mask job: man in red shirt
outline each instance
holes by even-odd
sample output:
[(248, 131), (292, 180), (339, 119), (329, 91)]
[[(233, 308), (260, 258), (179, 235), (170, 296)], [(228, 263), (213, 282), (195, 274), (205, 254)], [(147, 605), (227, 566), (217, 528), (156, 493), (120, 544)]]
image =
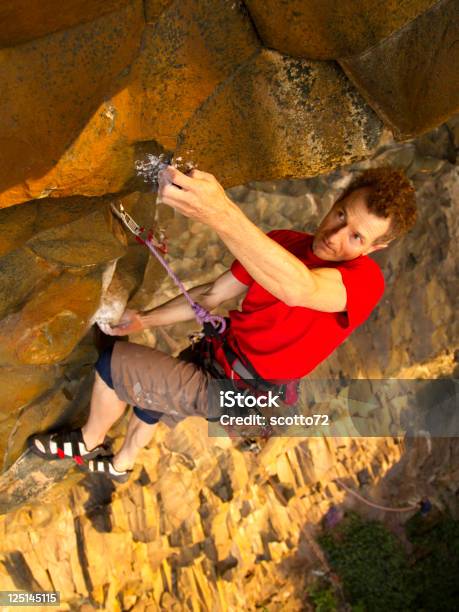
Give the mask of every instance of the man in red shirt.
[[(209, 311), (227, 300), (245, 294), (241, 309), (229, 311), (230, 326), (226, 341), (231, 350), (263, 380), (292, 380), (307, 375), (368, 318), (384, 292), (384, 280), (380, 267), (367, 255), (383, 248), (414, 226), (416, 215), (414, 190), (402, 172), (387, 168), (368, 169), (351, 185), (323, 219), (314, 235), (291, 230), (274, 230), (266, 235), (227, 197), (222, 187), (212, 175), (196, 170), (187, 175), (169, 166), (160, 177), (159, 199), (185, 215), (212, 227), (236, 258), (230, 269), (213, 282), (191, 289), (191, 297)], [(127, 480), (139, 450), (148, 444), (153, 432), (151, 426), (160, 419), (170, 422), (194, 414), (207, 415), (207, 392), (210, 374), (198, 365), (134, 343), (117, 342), (113, 349), (99, 358), (88, 421), (80, 430), (68, 433), (34, 435), (29, 442), (31, 450), (46, 458), (72, 456), (84, 469), (104, 473), (118, 482)], [(127, 310), (119, 323), (112, 328), (111, 335), (127, 335), (148, 328), (193, 319), (194, 313), (182, 295), (145, 314)], [(128, 403), (135, 407), (123, 446), (114, 457), (103, 444), (107, 431), (122, 414)], [(215, 358), (228, 377), (232, 376), (231, 365), (220, 348)]]

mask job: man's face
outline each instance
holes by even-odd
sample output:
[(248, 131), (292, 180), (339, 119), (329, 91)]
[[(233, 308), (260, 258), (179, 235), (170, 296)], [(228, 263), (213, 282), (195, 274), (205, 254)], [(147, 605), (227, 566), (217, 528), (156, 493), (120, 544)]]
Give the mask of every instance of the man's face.
[(320, 224), (314, 236), (312, 248), (315, 255), (322, 259), (330, 261), (342, 261), (351, 260), (361, 255), (366, 255), (372, 252), (388, 246), (387, 242), (378, 243), (377, 239), (388, 231), (390, 226), (390, 219), (381, 218), (369, 212), (366, 203), (367, 196), (371, 192), (371, 188), (365, 187), (353, 191), (343, 200), (336, 202)]

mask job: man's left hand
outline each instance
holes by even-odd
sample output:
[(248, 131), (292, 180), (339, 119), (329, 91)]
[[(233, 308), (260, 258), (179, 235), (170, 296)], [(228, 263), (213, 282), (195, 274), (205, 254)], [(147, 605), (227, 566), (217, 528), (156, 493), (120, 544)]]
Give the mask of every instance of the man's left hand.
[(166, 168), (159, 173), (159, 182), (158, 201), (167, 204), (188, 217), (196, 220), (217, 229), (222, 224), (234, 205), (226, 195), (222, 186), (212, 174), (193, 169), (188, 175), (171, 166)]

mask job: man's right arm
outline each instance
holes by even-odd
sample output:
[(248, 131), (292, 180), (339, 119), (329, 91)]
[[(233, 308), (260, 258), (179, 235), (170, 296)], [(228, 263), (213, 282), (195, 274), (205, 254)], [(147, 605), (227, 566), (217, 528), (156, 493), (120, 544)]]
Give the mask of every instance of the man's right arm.
[[(130, 310), (126, 310), (120, 322), (108, 332), (112, 335), (126, 335), (143, 329), (176, 323), (194, 319), (194, 312), (185, 298), (182, 294), (168, 302), (147, 312), (141, 313)], [(208, 310), (212, 310), (225, 301), (241, 295), (247, 291), (247, 286), (236, 279), (229, 269), (213, 282), (201, 285), (189, 290), (192, 299)]]

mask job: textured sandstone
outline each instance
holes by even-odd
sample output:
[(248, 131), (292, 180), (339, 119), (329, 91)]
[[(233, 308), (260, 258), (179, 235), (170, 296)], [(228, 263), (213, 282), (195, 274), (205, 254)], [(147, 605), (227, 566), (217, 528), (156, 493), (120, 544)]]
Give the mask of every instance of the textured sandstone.
[(37, 2), (32, 3), (28, 0), (4, 0), (0, 8), (0, 22), (1, 26), (0, 41), (0, 47), (14, 46), (57, 31), (70, 28), (95, 19), (105, 14), (119, 9), (128, 3), (128, 0), (93, 0), (89, 3), (84, 0), (67, 0), (63, 3), (55, 1)]
[(101, 298), (102, 282), (100, 269), (81, 277), (71, 273), (65, 273), (32, 296), (21, 310), (3, 319), (0, 325), (0, 364), (5, 365), (9, 364), (20, 365), (42, 365), (56, 363), (66, 358), (85, 334), (88, 322), (97, 309)]
[(139, 100), (139, 117), (132, 137), (139, 140), (154, 140), (168, 150), (174, 150), (178, 133), (194, 112), (215, 89), (219, 83), (224, 81), (260, 47), (250, 22), (239, 5), (235, 6), (225, 0), (175, 0), (159, 17), (157, 22), (145, 30), (142, 51), (133, 66), (129, 89), (131, 97)]
[[(60, 586), (63, 604), (76, 603), (89, 596), (92, 604), (107, 610), (121, 610), (119, 600), (137, 604), (139, 610), (178, 606), (187, 601), (191, 609), (252, 608), (257, 602), (268, 601), (282, 609), (299, 610), (303, 599), (302, 578), (306, 568), (321, 566), (324, 561), (310, 547), (311, 536), (305, 523), (316, 524), (329, 504), (326, 483), (337, 476), (337, 465), (346, 460), (346, 472), (362, 470), (370, 456), (380, 467), (379, 481), (392, 461), (399, 457), (400, 447), (384, 440), (357, 442), (327, 440), (325, 448), (310, 440), (297, 440), (282, 450), (266, 445), (262, 461), (229, 445), (227, 438), (208, 439), (206, 422), (193, 416), (171, 431), (162, 424), (158, 427), (150, 450), (144, 453), (144, 466), (130, 485), (117, 488), (99, 479), (79, 481), (84, 486), (74, 486), (77, 471), (65, 489), (56, 487), (47, 493), (40, 506), (30, 506), (9, 514), (8, 525), (0, 518), (0, 535), (8, 528), (8, 545), (2, 536), (0, 548), (6, 570), (0, 568), (0, 583), (3, 588), (18, 584), (21, 574), (14, 552), (19, 550), (25, 567), (33, 568), (28, 577), (47, 589), (52, 584)], [(30, 464), (29, 484), (43, 490), (51, 477), (58, 483), (66, 466), (59, 462), (53, 478), (47, 463), (42, 471), (34, 458), (24, 457), (15, 467), (17, 477), (22, 464)], [(202, 480), (200, 470), (201, 465), (216, 466), (221, 470), (220, 485), (214, 478)], [(315, 465), (322, 464), (321, 487), (303, 470), (311, 460)], [(0, 506), (5, 503), (4, 491), (21, 493), (17, 486), (3, 478), (0, 489)], [(49, 536), (51, 520), (55, 537), (46, 554), (42, 545)], [(344, 500), (344, 493), (336, 488), (335, 500)], [(296, 556), (303, 560), (294, 572)], [(288, 466), (289, 476), (282, 465)]]
[[(4, 166), (4, 185), (0, 174), (0, 207), (50, 194), (54, 197), (76, 194), (99, 195), (120, 190), (135, 176), (134, 164), (138, 141), (154, 141), (153, 148), (174, 149), (177, 134), (198, 106), (257, 49), (259, 44), (245, 13), (224, 0), (217, 2), (189, 0), (173, 3), (159, 11), (156, 22), (145, 26), (140, 2), (131, 3), (126, 8), (74, 29), (66, 39), (58, 33), (44, 38), (30, 48), (26, 45), (5, 51), (10, 70), (4, 77), (13, 79), (17, 72), (16, 64), (30, 63), (30, 70), (43, 76), (36, 110), (42, 119), (38, 127), (22, 109), (19, 122), (7, 119), (0, 141), (10, 147), (9, 163)], [(11, 90), (11, 95), (25, 103), (25, 90), (32, 77), (26, 72)], [(77, 42), (84, 34), (93, 48), (85, 47), (85, 56), (74, 58), (75, 54), (83, 52)], [(40, 62), (49, 55), (55, 63), (46, 67), (46, 74)], [(54, 136), (44, 138), (43, 123), (53, 122), (48, 131)], [(103, 79), (95, 76), (101, 65), (108, 66)], [(4, 103), (19, 114), (10, 97), (6, 95)], [(78, 74), (82, 63), (86, 64), (84, 81)], [(49, 85), (47, 74), (56, 76)], [(71, 88), (78, 84), (78, 95)], [(82, 87), (85, 103), (81, 105)]]
[[(0, 386), (1, 390), (0, 411), (0, 457), (4, 458), (7, 446), (14, 437), (11, 435), (15, 428), (18, 420), (18, 415), (22, 408), (52, 388), (58, 378), (63, 373), (56, 367), (47, 367), (39, 368), (28, 366), (22, 367), (0, 366)], [(20, 444), (22, 453), (23, 440)]]
[(272, 51), (264, 50), (244, 65), (195, 113), (180, 135), (176, 155), (191, 159), (199, 167), (215, 174), (222, 183), (227, 186), (271, 178), (312, 176), (368, 155), (377, 144), (380, 136), (381, 124), (373, 112), (349, 85), (345, 77), (334, 64), (289, 58)]
[(57, 267), (37, 256), (26, 247), (22, 247), (9, 253), (1, 258), (0, 275), (0, 317), (2, 318), (18, 307), (32, 292), (35, 288), (40, 286), (57, 275), (59, 271)]
[[(93, 207), (83, 198), (71, 198), (66, 200), (42, 201), (8, 209), (2, 217), (2, 233), (0, 267), (1, 318), (0, 323), (0, 378), (2, 382), (0, 463), (4, 468), (17, 458), (24, 448), (25, 439), (38, 427), (49, 428), (60, 422), (68, 409), (78, 414), (85, 393), (79, 387), (96, 357), (94, 349), (80, 343), (99, 308), (103, 291), (107, 289), (114, 262), (126, 253), (126, 238), (118, 223), (107, 213), (107, 200), (92, 201)], [(131, 281), (133, 262), (128, 265), (124, 275), (129, 278), (131, 292), (139, 285), (145, 260), (144, 256), (134, 258), (138, 265), (136, 281)], [(76, 408), (71, 402), (80, 393)]]
[(295, 57), (326, 60), (339, 58), (360, 53), (401, 28), (435, 3), (435, 0), (411, 0), (400, 3), (395, 0), (359, 0), (355, 1), (343, 0), (339, 2), (332, 0), (282, 0), (247, 0), (246, 3), (261, 38), (266, 46)]
[(144, 4), (145, 18), (147, 23), (154, 23), (158, 19), (162, 12), (168, 8), (175, 0), (144, 0)]
[(407, 26), (358, 56), (342, 60), (341, 64), (350, 78), (371, 106), (399, 138), (407, 138), (430, 130), (459, 110), (459, 75), (457, 69), (459, 61), (459, 46), (457, 42), (459, 34), (458, 6), (456, 0), (442, 0)]
[(95, 211), (70, 223), (44, 230), (28, 241), (27, 245), (38, 256), (56, 264), (71, 268), (84, 268), (106, 263), (118, 258), (126, 252), (122, 241), (125, 241), (124, 233), (119, 227), (118, 222), (114, 220), (112, 215), (108, 215), (107, 211)]
[[(51, 368), (46, 366), (31, 368), (9, 368), (10, 386), (23, 385), (22, 393), (28, 393), (28, 397), (20, 397), (21, 403), (19, 407), (10, 401), (16, 399), (14, 391), (5, 384), (5, 395), (2, 402), (2, 407), (8, 414), (8, 419), (2, 427), (1, 448), (2, 446), (3, 470), (7, 470), (23, 454), (28, 436), (39, 431), (48, 431), (61, 425), (80, 424), (86, 413), (86, 409), (89, 398), (89, 391), (93, 378), (93, 369), (91, 364), (97, 359), (95, 348), (87, 346), (83, 356), (79, 345), (80, 359), (75, 363), (62, 363)], [(35, 391), (32, 385), (34, 378), (38, 381), (40, 375), (48, 384)], [(16, 486), (23, 490), (25, 482), (16, 482)], [(24, 480), (24, 473), (19, 477)], [(33, 397), (30, 390), (35, 392)]]
[(106, 210), (108, 203), (114, 198), (87, 198), (78, 196), (66, 198), (44, 198), (23, 203), (22, 205), (2, 209), (0, 216), (0, 257), (18, 248), (34, 236), (45, 230), (70, 223), (95, 212)]
[[(279, 3), (274, 7), (251, 2), (253, 16), (239, 0), (170, 0), (94, 3), (83, 12), (79, 0), (72, 0), (63, 11), (50, 11), (54, 5), (32, 9), (36, 23), (25, 18), (26, 4), (22, 1), (15, 6), (8, 1), (3, 14), (7, 24), (16, 19), (17, 33), (5, 29), (5, 37), (23, 43), (0, 49), (0, 71), (4, 84), (0, 96), (1, 126), (0, 207), (6, 207), (35, 198), (81, 195), (98, 196), (136, 188), (135, 161), (146, 152), (175, 154), (180, 163), (203, 161), (222, 173), (227, 161), (220, 150), (217, 157), (207, 154), (214, 136), (226, 148), (228, 136), (220, 133), (228, 121), (234, 121), (228, 168), (223, 173), (227, 187), (254, 178), (272, 179), (284, 176), (308, 176), (370, 155), (380, 130), (370, 108), (363, 105), (353, 83), (346, 80), (333, 64), (302, 66), (291, 56), (300, 55), (304, 40), (319, 47), (307, 57), (338, 57), (367, 50), (343, 63), (348, 74), (385, 122), (400, 133), (417, 133), (439, 123), (457, 107), (454, 78), (449, 71), (451, 50), (455, 51), (453, 21), (446, 1), (428, 11), (432, 0), (411, 0), (402, 6), (361, 0), (357, 18), (354, 5)], [(286, 92), (285, 74), (263, 67), (250, 72), (259, 60), (249, 59), (271, 43), (271, 33), (287, 32), (294, 48), (283, 56), (291, 92)], [(372, 85), (373, 74), (397, 92), (392, 102), (385, 88)], [(420, 64), (441, 77), (426, 84)], [(256, 174), (240, 174), (238, 156)], [(417, 26), (434, 16), (432, 32)], [(422, 111), (415, 108), (415, 91), (423, 95)], [(209, 119), (213, 131), (201, 126), (202, 118)], [(253, 26), (252, 15), (259, 27), (260, 41)], [(352, 136), (348, 123), (352, 119), (356, 128)], [(326, 49), (332, 40), (340, 49)], [(411, 87), (413, 73), (420, 86)], [(305, 37), (305, 22), (312, 32)], [(290, 114), (280, 107), (290, 104)], [(265, 49), (262, 59), (273, 54)], [(324, 31), (321, 20), (330, 25)], [(391, 69), (391, 75), (378, 76)]]
[[(0, 191), (8, 191), (2, 198), (0, 206), (48, 195), (54, 191), (61, 192), (65, 184), (76, 183), (90, 157), (97, 156), (99, 142), (96, 134), (86, 139), (77, 157), (65, 152), (71, 145), (78, 146), (78, 137), (84, 127), (103, 101), (122, 88), (123, 80), (115, 82), (120, 73), (130, 64), (138, 50), (143, 24), (142, 4), (140, 0), (125, 5), (122, 9), (64, 32), (56, 32), (39, 40), (0, 50), (0, 77), (3, 84), (0, 94), (0, 110), (2, 117), (0, 140), (2, 155), (0, 167)], [(111, 120), (103, 117), (109, 128)], [(64, 195), (76, 193), (68, 189)], [(65, 171), (61, 167), (66, 158)]]

